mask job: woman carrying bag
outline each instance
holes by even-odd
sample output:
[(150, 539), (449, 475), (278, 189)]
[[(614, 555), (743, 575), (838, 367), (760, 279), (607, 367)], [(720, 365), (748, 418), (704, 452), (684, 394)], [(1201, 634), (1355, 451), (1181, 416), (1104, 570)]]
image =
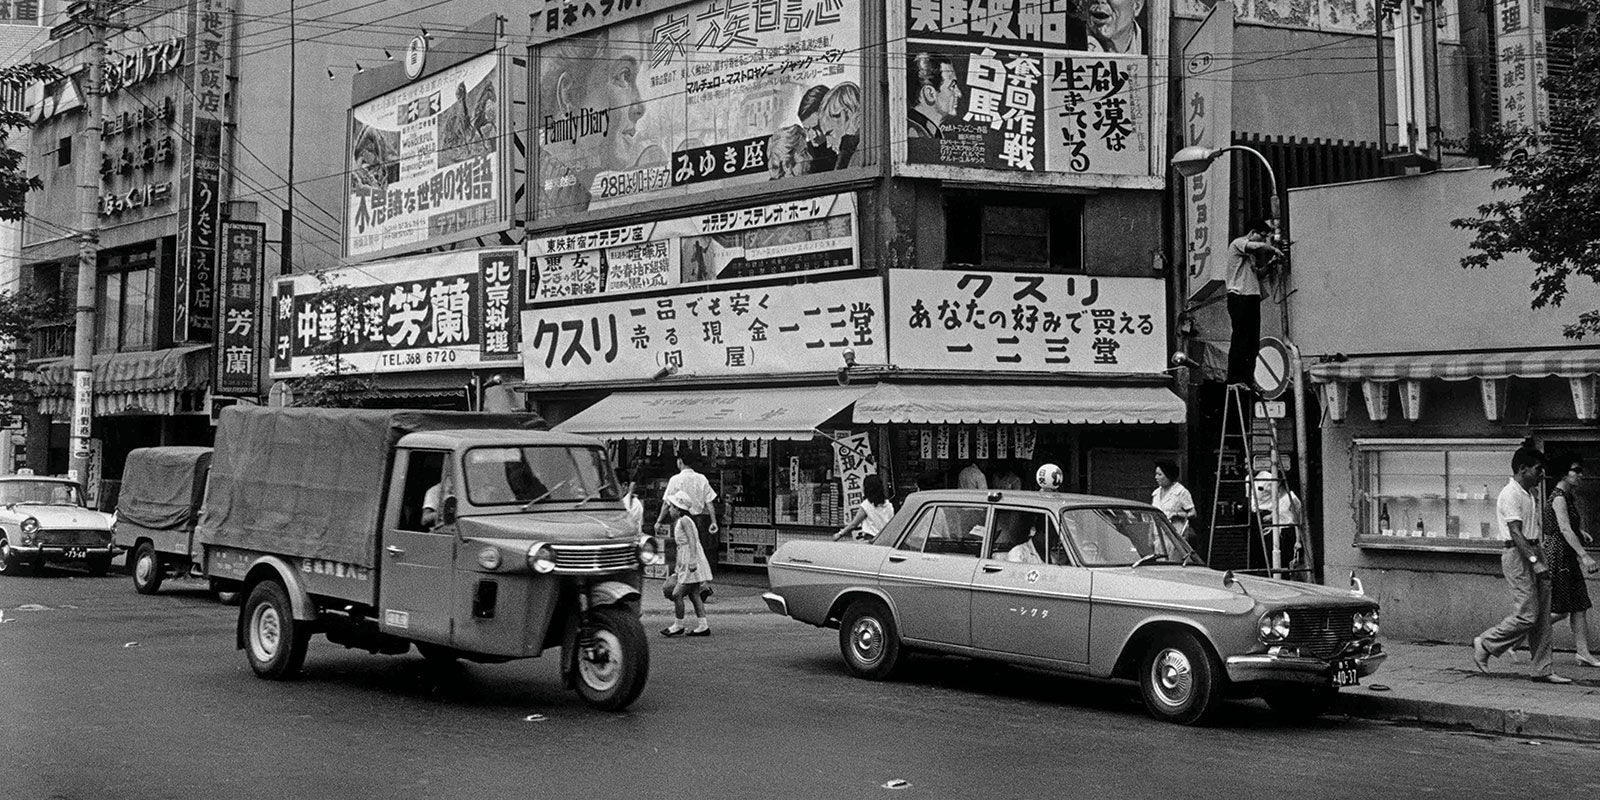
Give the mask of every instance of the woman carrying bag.
[[(712, 580), (711, 566), (699, 538), (697, 526), (688, 513), (693, 501), (684, 491), (675, 491), (664, 498), (677, 549), (677, 559), (674, 573), (668, 581), (669, 592), (674, 605), (675, 620), (672, 625), (662, 630), (661, 634), (668, 637), (687, 636), (710, 636), (710, 630), (700, 590)], [(687, 631), (684, 624), (685, 596), (692, 604), (696, 614), (696, 628)]]

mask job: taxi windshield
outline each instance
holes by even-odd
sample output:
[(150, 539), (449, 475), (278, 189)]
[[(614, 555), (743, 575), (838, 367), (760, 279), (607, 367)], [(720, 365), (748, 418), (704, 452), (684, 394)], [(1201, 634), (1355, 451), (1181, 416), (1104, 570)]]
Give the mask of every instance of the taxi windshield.
[(1085, 566), (1129, 566), (1151, 563), (1199, 563), (1199, 559), (1171, 526), (1164, 514), (1154, 509), (1125, 508), (1066, 509), (1061, 517), (1070, 540), (1080, 555)]
[(468, 499), (473, 505), (484, 506), (519, 504), (529, 506), (551, 503), (565, 503), (618, 499), (620, 495), (603, 449), (590, 447), (541, 446), (481, 447), (468, 450), (463, 459), (464, 480)]
[(15, 480), (0, 482), (0, 505), (27, 504), (83, 506), (83, 504), (76, 485), (59, 481), (36, 481)]

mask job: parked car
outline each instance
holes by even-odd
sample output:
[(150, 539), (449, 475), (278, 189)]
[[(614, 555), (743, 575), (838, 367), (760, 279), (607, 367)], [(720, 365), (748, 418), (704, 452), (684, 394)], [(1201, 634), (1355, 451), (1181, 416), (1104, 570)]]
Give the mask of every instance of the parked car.
[(996, 660), (1063, 673), (1137, 681), (1148, 712), (1159, 719), (1187, 725), (1210, 717), (1224, 696), (1260, 696), (1285, 716), (1311, 717), (1327, 709), (1339, 690), (1373, 673), (1387, 656), (1378, 642), (1379, 605), (1356, 588), (1346, 590), (1209, 569), (1170, 526), (1162, 512), (1147, 504), (1097, 496), (1036, 492), (953, 490), (916, 492), (872, 543), (799, 540), (782, 544), (769, 560), (771, 591), (763, 596), (771, 610), (819, 627), (838, 628), (841, 652), (851, 673), (878, 681), (894, 674), (908, 651), (919, 650)]
[(107, 575), (115, 549), (112, 539), (113, 516), (86, 507), (82, 490), (76, 482), (66, 478), (31, 475), (0, 476), (0, 574), (14, 575), (27, 566), (35, 575), (51, 562), (84, 563), (92, 576)]

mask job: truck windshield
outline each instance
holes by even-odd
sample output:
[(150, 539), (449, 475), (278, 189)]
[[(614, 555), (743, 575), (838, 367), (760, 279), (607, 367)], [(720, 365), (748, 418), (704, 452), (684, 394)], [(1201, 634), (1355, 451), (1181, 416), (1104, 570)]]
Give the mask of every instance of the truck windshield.
[(468, 498), (473, 505), (485, 506), (540, 503), (568, 503), (589, 500), (614, 500), (620, 496), (603, 450), (596, 448), (553, 446), (525, 446), (521, 447), (487, 447), (469, 449), (464, 458), (464, 478)]

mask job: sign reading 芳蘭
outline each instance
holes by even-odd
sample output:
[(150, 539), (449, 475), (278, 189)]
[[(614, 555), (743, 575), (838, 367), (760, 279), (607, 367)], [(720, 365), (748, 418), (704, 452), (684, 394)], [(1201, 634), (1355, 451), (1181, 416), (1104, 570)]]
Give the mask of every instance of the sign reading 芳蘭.
[(402, 371), (467, 368), (507, 358), (506, 344), (516, 342), (514, 320), (520, 310), (514, 282), (517, 249), (460, 251), (407, 258), (338, 271), (327, 276), (328, 291), (313, 274), (279, 279), (274, 297), (273, 378), (296, 377), (315, 373), (317, 357), (337, 356), (351, 372)]
[(221, 396), (254, 396), (258, 394), (258, 378), (260, 367), (260, 289), (265, 267), (265, 225), (260, 223), (224, 221), (221, 232), (221, 260), (217, 276), (219, 323), (214, 346), (214, 371), (213, 394)]
[(1160, 374), (1165, 367), (1167, 346), (1164, 282), (1159, 279), (1102, 277), (1076, 275), (891, 269), (889, 288), (893, 364), (908, 369)]
[(904, 131), (904, 157), (897, 157), (897, 172), (934, 177), (978, 176), (993, 171), (1094, 177), (1087, 184), (1133, 179), (1148, 181), (1166, 172), (1159, 160), (1165, 89), (1149, 53), (1160, 51), (1164, 32), (1147, 30), (1147, 19), (1165, 21), (1165, 2), (1095, 0), (1082, 5), (1064, 0), (990, 0), (983, 15), (969, 15), (967, 0), (904, 0), (903, 76), (890, 93), (898, 131)]
[(712, 281), (787, 273), (855, 269), (859, 267), (855, 195), (837, 194), (602, 230), (532, 239), (528, 241), (529, 267), (526, 302), (534, 303), (605, 294), (610, 295)]
[(510, 221), (507, 157), (509, 100), (505, 95), (504, 55), (498, 49), (441, 70), (351, 109), (349, 121), (348, 176), (345, 210), (345, 252), (351, 259), (366, 259), (448, 243), (503, 229)]
[(665, 296), (529, 309), (522, 314), (524, 378), (530, 382), (577, 383), (599, 381), (648, 379), (665, 368), (700, 377), (834, 371), (843, 365), (843, 350), (854, 349), (860, 363), (885, 363), (886, 356), (880, 282), (877, 277), (785, 286), (711, 288)]
[[(536, 135), (533, 215), (543, 219), (700, 191), (870, 165), (873, 143), (865, 141), (861, 0), (794, 0), (728, 3), (724, 0), (699, 0), (644, 14), (619, 8), (614, 22), (599, 29), (535, 42), (532, 127)], [(567, 9), (605, 8), (607, 2), (573, 0), (532, 17), (536, 39), (553, 18), (563, 30), (586, 28), (590, 20), (577, 17), (567, 26)]]

